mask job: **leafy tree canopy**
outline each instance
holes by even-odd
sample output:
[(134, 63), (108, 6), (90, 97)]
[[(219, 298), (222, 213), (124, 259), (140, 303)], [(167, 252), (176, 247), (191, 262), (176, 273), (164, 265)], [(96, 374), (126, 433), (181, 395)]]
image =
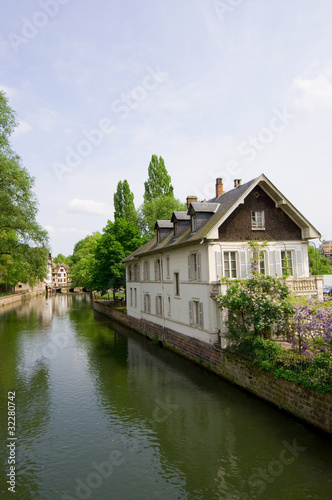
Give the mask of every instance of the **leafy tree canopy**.
[(98, 243), (102, 236), (100, 232), (96, 232), (91, 235), (86, 236), (85, 238), (81, 240), (75, 245), (73, 254), (71, 257), (71, 276), (74, 286), (80, 286), (89, 289), (93, 289), (93, 283), (94, 271), (96, 264), (96, 259), (95, 254)]
[(53, 257), (53, 262), (56, 263), (61, 264), (65, 264), (69, 266), (71, 265), (71, 258), (70, 256), (66, 257), (61, 253), (59, 253), (54, 259)]
[(171, 178), (166, 169), (163, 158), (159, 155), (159, 160), (157, 155), (152, 155), (152, 157), (148, 169), (148, 180), (144, 183), (145, 189), (144, 197), (144, 201), (151, 201), (157, 198), (164, 196), (173, 196), (173, 187), (171, 183)]
[(330, 274), (332, 273), (331, 266), (330, 262), (328, 258), (321, 255), (321, 252), (317, 249), (310, 245), (308, 246), (309, 264), (309, 270), (312, 275), (319, 275)]
[(128, 222), (133, 222), (137, 223), (137, 213), (134, 204), (134, 196), (129, 187), (127, 180), (122, 181), (118, 181), (117, 190), (114, 196), (114, 219), (120, 218), (124, 219)]
[(36, 219), (38, 208), (38, 203), (35, 195), (32, 190), (34, 185), (34, 180), (22, 165), (20, 157), (12, 151), (9, 141), (10, 136), (16, 124), (14, 112), (8, 104), (5, 94), (0, 91), (0, 232), (0, 282), (9, 285), (15, 285), (18, 281), (34, 283), (38, 280), (42, 280), (46, 275), (46, 268), (48, 253), (48, 239), (47, 232), (37, 223)]
[(173, 211), (187, 211), (187, 206), (179, 200), (172, 195), (156, 198), (150, 201), (145, 201), (142, 205), (139, 210), (139, 225), (143, 233), (151, 237), (154, 233), (154, 228), (156, 220), (170, 220), (172, 215)]
[(94, 267), (93, 288), (99, 291), (105, 291), (112, 287), (114, 292), (122, 286), (125, 286), (125, 265), (121, 261), (128, 255), (137, 249), (146, 241), (142, 237), (137, 224), (121, 219), (117, 219), (113, 222), (109, 221), (104, 229), (96, 248), (95, 255), (96, 262)]

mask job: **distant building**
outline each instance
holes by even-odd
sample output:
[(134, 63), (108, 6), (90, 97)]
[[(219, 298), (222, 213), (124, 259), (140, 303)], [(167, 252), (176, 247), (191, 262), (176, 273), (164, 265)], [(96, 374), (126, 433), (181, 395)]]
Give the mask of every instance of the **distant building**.
[(329, 258), (332, 266), (332, 240), (324, 240), (321, 244), (320, 249), (324, 255), (325, 257)]
[(71, 282), (69, 275), (69, 266), (63, 263), (56, 263), (52, 262), (52, 287), (57, 288), (58, 288), (69, 285)]

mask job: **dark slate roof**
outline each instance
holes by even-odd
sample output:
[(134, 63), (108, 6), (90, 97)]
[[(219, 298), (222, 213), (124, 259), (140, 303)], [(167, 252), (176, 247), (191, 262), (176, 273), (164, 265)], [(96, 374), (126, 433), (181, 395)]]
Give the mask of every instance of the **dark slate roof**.
[(187, 211), (174, 211), (172, 216), (171, 221), (174, 222), (174, 220), (190, 220), (190, 215), (188, 215)]
[(163, 228), (172, 229), (173, 227), (173, 223), (171, 221), (165, 220), (157, 220), (155, 224), (155, 229), (156, 227)]
[(215, 203), (207, 202), (192, 202), (189, 208), (188, 213), (203, 213), (201, 212), (210, 213), (214, 213), (218, 209), (220, 202)]
[[(173, 231), (158, 244), (156, 236), (132, 254), (124, 259), (123, 262), (128, 262), (137, 256), (179, 246), (193, 244), (204, 240), (214, 228), (223, 223), (251, 191), (255, 186), (260, 185), (271, 197), (302, 229), (305, 228), (311, 236), (306, 236), (305, 239), (310, 239), (320, 237), (320, 234), (303, 216), (277, 189), (264, 174), (231, 190), (223, 193), (219, 196), (202, 203), (197, 202), (191, 203), (190, 207), (187, 213), (204, 212), (211, 213), (211, 217), (195, 232), (192, 232), (190, 225), (184, 233), (175, 238)], [(186, 212), (176, 212), (176, 214), (181, 214)], [(169, 220), (164, 222), (172, 224)]]

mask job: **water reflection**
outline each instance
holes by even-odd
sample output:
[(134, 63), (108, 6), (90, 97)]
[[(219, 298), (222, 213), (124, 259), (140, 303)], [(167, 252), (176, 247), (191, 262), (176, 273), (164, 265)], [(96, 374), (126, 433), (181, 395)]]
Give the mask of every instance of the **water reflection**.
[[(88, 296), (63, 295), (31, 301), (0, 315), (0, 394), (1, 398), (0, 421), (6, 423), (7, 391), (16, 389), (17, 401), (19, 473), (16, 499), (71, 499), (76, 498), (111, 499), (248, 499), (261, 498), (278, 499), (331, 498), (332, 472), (331, 443), (315, 432), (196, 366), (134, 333), (113, 325), (103, 317), (92, 313)], [(3, 473), (0, 479), (2, 498), (6, 498), (6, 481)], [(6, 425), (0, 425), (0, 440), (6, 442)], [(6, 461), (5, 446), (1, 447), (2, 464)]]

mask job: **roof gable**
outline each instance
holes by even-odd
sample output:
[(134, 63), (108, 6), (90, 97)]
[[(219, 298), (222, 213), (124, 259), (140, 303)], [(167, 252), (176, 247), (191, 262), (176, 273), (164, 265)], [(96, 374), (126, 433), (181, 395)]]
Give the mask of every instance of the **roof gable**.
[[(301, 236), (303, 240), (307, 240), (321, 237), (319, 232), (310, 223), (289, 201), (272, 183), (264, 174), (244, 184), (239, 185), (230, 191), (224, 192), (219, 196), (211, 199), (206, 202), (192, 202), (187, 212), (174, 212), (171, 221), (156, 221), (156, 229), (167, 229), (170, 233), (159, 242), (154, 238), (125, 259), (124, 263), (142, 254), (149, 253), (175, 247), (186, 244), (186, 245), (205, 240), (218, 240), (219, 236), (219, 228), (234, 212), (240, 205), (244, 203), (249, 194), (258, 186), (273, 200), (276, 208), (280, 208), (301, 230)], [(192, 231), (191, 227), (187, 228), (176, 238), (171, 230), (174, 222), (180, 221), (183, 223), (189, 221), (190, 216), (201, 214), (202, 220), (202, 224), (198, 226), (196, 231)]]

